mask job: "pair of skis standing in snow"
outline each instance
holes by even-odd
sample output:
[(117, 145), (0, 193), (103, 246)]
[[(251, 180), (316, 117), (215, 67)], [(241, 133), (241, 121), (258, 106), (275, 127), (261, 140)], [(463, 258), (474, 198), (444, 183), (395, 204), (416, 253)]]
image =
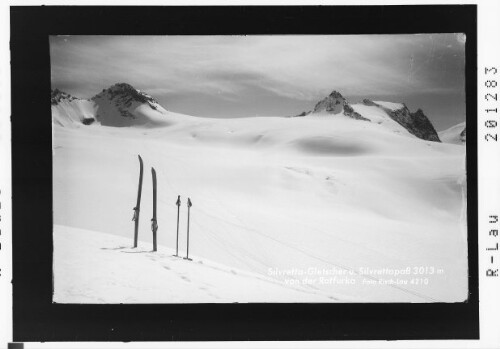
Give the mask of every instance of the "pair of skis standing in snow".
[[(132, 219), (135, 223), (134, 242), (134, 248), (138, 246), (138, 235), (139, 217), (141, 200), (143, 175), (143, 163), (142, 158), (138, 155), (140, 166), (140, 172), (138, 188), (137, 205), (133, 208), (134, 212), (134, 215)], [(157, 251), (157, 232), (158, 228), (157, 221), (157, 185), (156, 172), (154, 168), (152, 168), (153, 196), (153, 217), (151, 220), (151, 227), (153, 234), (153, 251)], [(185, 259), (191, 260), (189, 257), (189, 233), (190, 213), (190, 209), (192, 205), (190, 198), (188, 198), (187, 207), (188, 205), (187, 237), (187, 251)], [(176, 252), (175, 256), (179, 257), (178, 252), (179, 230), (179, 220), (181, 199), (179, 194), (176, 204), (178, 206), (177, 223), (177, 229)]]

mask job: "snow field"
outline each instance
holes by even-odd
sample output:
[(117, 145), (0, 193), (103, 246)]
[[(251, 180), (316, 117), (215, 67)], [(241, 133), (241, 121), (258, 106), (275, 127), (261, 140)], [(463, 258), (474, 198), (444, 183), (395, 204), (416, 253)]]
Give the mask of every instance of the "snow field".
[[(374, 108), (353, 105), (354, 110), (375, 122), (358, 121), (343, 117), (325, 118), (283, 118), (205, 119), (166, 113), (167, 127), (104, 127), (97, 125), (75, 129), (54, 125), (54, 208), (56, 261), (56, 293), (60, 302), (255, 302), (323, 302), (327, 301), (388, 302), (458, 302), (467, 299), (467, 252), (465, 208), (465, 148), (460, 146), (423, 141), (412, 136), (395, 122), (376, 113)], [(158, 242), (162, 249), (175, 250), (176, 198), (181, 195), (180, 251), (185, 251), (187, 198), (191, 197), (190, 255), (196, 256), (184, 273), (191, 283), (180, 281), (160, 268), (182, 265), (165, 251), (155, 257), (161, 276), (142, 267), (127, 268), (125, 258), (136, 258), (135, 254), (115, 253), (99, 247), (116, 248), (132, 245), (133, 234), (132, 209), (135, 205), (139, 167), (137, 153), (143, 157), (145, 166), (139, 237), (141, 252), (151, 241), (151, 165), (156, 169), (158, 177)], [(72, 253), (60, 254), (64, 246), (73, 248), (88, 234), (87, 254), (75, 257), (86, 270), (95, 270), (91, 263), (99, 263), (108, 269), (108, 274), (127, 272), (142, 278), (143, 290), (139, 291), (131, 284), (119, 282), (114, 285), (90, 274), (87, 290), (79, 290), (80, 284), (72, 287), (67, 275), (79, 275), (79, 270), (69, 271)], [(261, 286), (242, 277), (213, 276), (211, 291), (217, 298), (199, 290), (205, 272), (197, 261), (222, 265), (224, 270), (236, 270), (276, 282), (278, 286)], [(400, 279), (427, 279), (428, 283), (388, 284), (388, 275), (363, 275), (362, 268), (403, 270), (430, 266), (444, 272), (440, 274), (414, 274)], [(306, 276), (317, 281), (304, 285), (304, 276), (279, 274), (284, 270), (333, 270), (339, 273), (336, 280), (318, 273)]]

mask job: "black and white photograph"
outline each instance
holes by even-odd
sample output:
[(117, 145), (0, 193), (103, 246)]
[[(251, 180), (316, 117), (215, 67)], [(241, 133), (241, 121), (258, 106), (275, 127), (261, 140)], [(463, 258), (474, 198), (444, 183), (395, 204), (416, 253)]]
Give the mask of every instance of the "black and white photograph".
[(0, 341), (15, 349), (24, 343), (35, 348), (106, 347), (305, 347), (490, 348), (498, 344), (498, 232), (500, 221), (498, 143), (498, 54), (491, 44), (500, 3), (452, 2), (419, 4), (405, 0), (394, 2), (241, 3), (119, 2), (109, 4), (70, 2), (4, 6), (10, 28), (3, 63), (7, 70), (0, 83), (11, 87), (0, 98), (0, 108), (11, 106), (10, 117), (0, 119), (1, 156), (10, 165), (0, 170), (0, 294), (5, 295), (0, 318)]
[(466, 303), (469, 295), (466, 148), (465, 47), (467, 35), (460, 33), (314, 35), (50, 35), (53, 188), (53, 302), (82, 304), (287, 303)]

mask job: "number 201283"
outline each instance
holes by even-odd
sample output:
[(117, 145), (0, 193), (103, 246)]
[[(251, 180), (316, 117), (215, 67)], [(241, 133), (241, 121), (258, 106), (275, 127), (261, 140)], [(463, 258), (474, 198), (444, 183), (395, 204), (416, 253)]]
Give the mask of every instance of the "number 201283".
[(496, 76), (499, 70), (495, 67), (485, 67), (484, 71), (486, 79), (484, 83), (485, 88), (487, 89), (484, 97), (487, 103), (487, 107), (483, 110), (487, 113), (487, 119), (485, 122), (485, 127), (488, 129), (484, 139), (489, 142), (493, 141), (496, 142), (498, 141), (498, 132), (497, 134), (498, 121), (496, 120), (498, 115), (498, 82)]

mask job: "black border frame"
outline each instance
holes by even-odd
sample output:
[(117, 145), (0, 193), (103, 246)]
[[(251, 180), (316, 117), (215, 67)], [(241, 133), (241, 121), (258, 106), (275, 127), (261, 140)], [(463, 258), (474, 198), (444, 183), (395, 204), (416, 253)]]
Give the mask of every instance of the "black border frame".
[[(107, 6), (11, 6), (12, 131), (13, 251), (13, 307), (14, 341), (125, 341), (278, 340), (369, 340), (424, 339), (479, 339), (477, 172), (477, 5), (400, 5), (394, 6), (177, 6), (173, 7)], [(176, 305), (65, 305), (52, 303), (52, 140), (50, 98), (50, 60), (48, 36), (60, 34), (156, 35), (289, 34), (367, 34), (450, 33), (466, 33), (466, 81), (468, 205), (469, 300), (463, 303), (405, 304), (204, 304)]]

